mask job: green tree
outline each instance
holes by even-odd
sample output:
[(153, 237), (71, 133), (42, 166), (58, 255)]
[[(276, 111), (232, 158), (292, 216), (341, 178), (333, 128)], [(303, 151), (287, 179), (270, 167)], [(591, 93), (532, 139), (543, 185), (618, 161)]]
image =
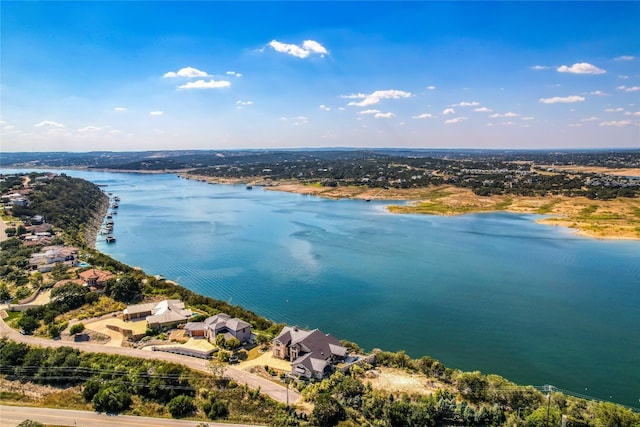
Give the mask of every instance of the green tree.
[(316, 398), (314, 402), (314, 408), (311, 414), (310, 420), (311, 424), (318, 426), (334, 426), (346, 418), (346, 413), (344, 409), (337, 400), (328, 394), (324, 393), (320, 393)]
[(181, 418), (189, 415), (194, 412), (196, 408), (193, 402), (193, 398), (183, 395), (179, 395), (170, 400), (167, 405), (167, 409), (174, 418)]
[(95, 410), (99, 412), (114, 413), (118, 413), (129, 408), (132, 402), (131, 394), (120, 385), (107, 385), (99, 390), (92, 399), (92, 403)]
[(5, 284), (0, 284), (0, 302), (8, 301), (12, 299), (11, 295), (8, 290)]
[(40, 324), (39, 320), (32, 316), (24, 312), (21, 317), (17, 322), (17, 325), (23, 330), (25, 334), (30, 335), (38, 328)]
[(72, 325), (69, 332), (71, 335), (75, 335), (79, 333), (82, 333), (85, 329), (85, 327), (83, 323), (79, 323)]
[(128, 303), (129, 302), (134, 302), (140, 300), (142, 295), (142, 282), (131, 274), (126, 274), (120, 277), (105, 282), (104, 293), (117, 301)]
[(68, 273), (68, 267), (61, 262), (59, 262), (55, 264), (50, 273), (52, 279), (57, 282), (58, 281), (63, 280), (71, 278), (70, 277)]

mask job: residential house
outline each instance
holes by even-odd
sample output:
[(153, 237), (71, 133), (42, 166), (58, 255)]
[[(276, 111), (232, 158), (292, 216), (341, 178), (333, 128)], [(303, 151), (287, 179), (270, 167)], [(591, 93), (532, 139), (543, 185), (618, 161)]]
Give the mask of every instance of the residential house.
[(91, 269), (80, 272), (78, 275), (79, 279), (83, 281), (85, 285), (89, 287), (92, 291), (101, 290), (104, 286), (107, 281), (116, 277), (113, 273), (107, 271), (95, 269)]
[(146, 303), (128, 306), (123, 312), (123, 320), (127, 321), (132, 320), (145, 319), (149, 328), (154, 329), (163, 327), (170, 328), (184, 322), (193, 315), (192, 311), (185, 308), (184, 302), (177, 300), (165, 300), (158, 302)]
[(74, 247), (64, 246), (48, 246), (43, 248), (40, 253), (32, 254), (29, 261), (32, 270), (37, 270), (43, 273), (51, 271), (57, 263), (62, 263), (68, 267), (72, 267), (76, 266), (79, 249)]
[(290, 361), (292, 368), (292, 374), (302, 377), (320, 379), (333, 372), (335, 364), (344, 361), (348, 351), (336, 338), (317, 329), (306, 331), (295, 326), (291, 327), (286, 326), (273, 341), (273, 356)]
[(237, 318), (233, 318), (225, 313), (220, 313), (208, 318), (202, 322), (190, 322), (185, 325), (184, 329), (187, 336), (194, 337), (203, 337), (214, 343), (218, 334), (223, 334), (225, 339), (236, 338), (242, 343), (251, 342), (251, 325), (247, 322)]

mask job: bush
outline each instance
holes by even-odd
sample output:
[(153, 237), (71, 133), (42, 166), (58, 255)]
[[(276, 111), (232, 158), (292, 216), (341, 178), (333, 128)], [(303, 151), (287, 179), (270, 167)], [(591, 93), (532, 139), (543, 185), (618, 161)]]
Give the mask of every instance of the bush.
[(174, 418), (180, 418), (189, 415), (194, 412), (196, 408), (191, 397), (182, 395), (173, 398), (167, 405), (167, 409)]
[(227, 417), (229, 412), (228, 406), (224, 401), (216, 400), (215, 396), (212, 396), (209, 402), (205, 402), (202, 406), (202, 411), (206, 414), (208, 418), (213, 420)]
[(71, 327), (69, 332), (71, 335), (75, 335), (84, 331), (85, 329), (85, 327), (83, 323), (79, 323), (75, 324)]
[(123, 411), (129, 408), (132, 402), (131, 394), (126, 391), (122, 386), (114, 385), (108, 385), (105, 387), (100, 389), (95, 395), (92, 400), (92, 403), (95, 410), (99, 412), (116, 413)]

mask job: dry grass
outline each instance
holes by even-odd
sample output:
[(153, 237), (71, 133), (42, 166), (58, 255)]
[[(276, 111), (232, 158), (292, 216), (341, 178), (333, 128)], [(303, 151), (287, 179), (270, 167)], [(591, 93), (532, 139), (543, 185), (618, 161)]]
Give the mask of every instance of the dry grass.
[(378, 369), (366, 372), (362, 382), (370, 382), (373, 388), (377, 390), (382, 390), (393, 393), (405, 393), (413, 395), (428, 395), (433, 394), (437, 389), (445, 387), (443, 384), (430, 380), (421, 374), (411, 374), (401, 369), (389, 368), (378, 368)]
[[(221, 179), (210, 177), (188, 175), (189, 178), (221, 183), (245, 183), (249, 181), (256, 185), (265, 185), (266, 190), (282, 191), (335, 199), (349, 198), (367, 200), (404, 200), (413, 202), (407, 205), (389, 206), (389, 211), (395, 213), (446, 215), (456, 215), (479, 212), (500, 211), (549, 215), (538, 222), (543, 224), (573, 228), (578, 234), (598, 238), (631, 239), (640, 239), (640, 199), (619, 198), (608, 201), (596, 201), (583, 197), (550, 196), (546, 197), (530, 197), (507, 195), (484, 197), (475, 195), (470, 189), (447, 186), (407, 189), (381, 189), (357, 186), (325, 187), (318, 185), (306, 185), (296, 181), (260, 182), (255, 180)], [(640, 169), (623, 169), (573, 168), (580, 172), (588, 171), (624, 175), (640, 175)]]

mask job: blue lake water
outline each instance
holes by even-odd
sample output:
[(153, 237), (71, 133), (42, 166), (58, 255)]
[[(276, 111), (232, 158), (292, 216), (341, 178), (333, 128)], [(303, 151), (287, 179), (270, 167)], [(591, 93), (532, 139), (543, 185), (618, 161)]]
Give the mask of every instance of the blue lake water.
[(121, 174), (100, 172), (66, 171), (70, 175), (88, 179), (122, 198), (115, 220), (115, 245), (99, 240), (96, 248), (123, 262), (176, 281), (194, 291), (246, 307), (274, 321), (321, 329), (343, 339), (354, 341), (367, 349), (404, 350), (413, 357), (429, 355), (452, 367), (499, 374), (520, 384), (550, 385), (640, 408), (640, 241), (608, 241), (577, 237), (570, 230), (535, 224), (536, 216), (498, 213), (446, 217), (388, 214), (383, 202), (335, 200), (228, 185), (213, 185), (166, 175)]

